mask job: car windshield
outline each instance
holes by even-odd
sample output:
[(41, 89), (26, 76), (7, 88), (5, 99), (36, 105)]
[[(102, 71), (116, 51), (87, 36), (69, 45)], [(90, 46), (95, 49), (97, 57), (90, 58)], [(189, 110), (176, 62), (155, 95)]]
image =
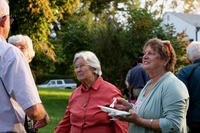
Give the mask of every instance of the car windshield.
[(50, 81), (48, 80), (43, 83), (44, 84), (46, 84)]

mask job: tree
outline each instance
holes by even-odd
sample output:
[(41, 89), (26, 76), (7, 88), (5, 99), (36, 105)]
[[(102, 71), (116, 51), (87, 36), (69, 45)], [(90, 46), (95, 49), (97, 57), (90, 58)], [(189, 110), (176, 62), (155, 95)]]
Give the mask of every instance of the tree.
[[(59, 56), (62, 56), (60, 63), (57, 64), (57, 71), (54, 71), (58, 74), (63, 74), (72, 75), (74, 74), (73, 61), (74, 56), (77, 52), (90, 49), (91, 38), (88, 24), (87, 25), (86, 21), (79, 20), (77, 16), (72, 16), (65, 21), (65, 25), (61, 30), (61, 32), (57, 32), (60, 39), (57, 43), (56, 45), (57, 45), (60, 47), (62, 47), (61, 55)], [(58, 52), (60, 52), (59, 50)]]
[(51, 33), (50, 26), (51, 22), (52, 24), (56, 23), (56, 22), (59, 17), (61, 18), (63, 13), (68, 13), (70, 14), (80, 2), (79, 1), (79, 0), (74, 1), (66, 0), (51, 0), (53, 1), (45, 0), (19, 0), (17, 1), (13, 0), (9, 0), (10, 7), (11, 11), (11, 15), (15, 20), (12, 26), (11, 25), (11, 30), (10, 35), (17, 34), (25, 34), (29, 36), (33, 41), (34, 47), (35, 52), (36, 50), (36, 55), (32, 62), (30, 64), (34, 72), (41, 73), (46, 73), (55, 71), (56, 54), (54, 53), (55, 48), (54, 44), (51, 43), (50, 38)]
[(192, 13), (196, 13), (196, 15), (199, 11), (200, 12), (199, 8), (200, 4), (199, 0), (183, 0), (185, 1), (179, 0), (180, 1), (176, 0), (162, 0), (164, 1), (156, 0), (145, 0), (144, 5), (143, 7), (153, 14), (158, 17), (162, 17), (163, 14), (167, 11), (175, 12)]
[(117, 19), (114, 19), (107, 14), (102, 15), (102, 18), (98, 21), (97, 25), (93, 30), (93, 39), (92, 52), (96, 53), (101, 63), (103, 74), (104, 79), (114, 84), (120, 88), (120, 89), (125, 88), (124, 80), (127, 73), (129, 69), (131, 69), (134, 62), (137, 58), (143, 51), (142, 49), (145, 42), (152, 38), (156, 37), (163, 40), (170, 40), (175, 50), (175, 51), (179, 51), (181, 47), (177, 40), (177, 37), (172, 36), (175, 32), (172, 26), (161, 26), (162, 19), (156, 19), (152, 13), (150, 13), (145, 9), (137, 9), (130, 7), (128, 10), (128, 20), (127, 25), (123, 25), (118, 23)]

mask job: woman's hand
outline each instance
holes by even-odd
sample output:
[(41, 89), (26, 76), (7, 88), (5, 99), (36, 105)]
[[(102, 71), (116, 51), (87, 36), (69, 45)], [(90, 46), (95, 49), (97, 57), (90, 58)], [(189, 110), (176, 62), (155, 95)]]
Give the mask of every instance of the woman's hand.
[(119, 120), (133, 123), (138, 124), (141, 120), (142, 119), (136, 112), (131, 109), (129, 111), (130, 115), (126, 116), (127, 117), (121, 116), (115, 116), (115, 118), (119, 119)]
[(124, 99), (122, 98), (117, 98), (115, 106), (116, 109), (126, 111), (128, 112), (131, 108), (132, 110), (132, 105)]

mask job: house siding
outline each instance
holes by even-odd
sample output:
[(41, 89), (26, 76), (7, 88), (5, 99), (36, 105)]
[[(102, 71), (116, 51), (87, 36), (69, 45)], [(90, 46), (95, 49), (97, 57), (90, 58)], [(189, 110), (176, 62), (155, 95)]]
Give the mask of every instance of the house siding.
[(171, 13), (166, 13), (165, 15), (164, 13), (163, 19), (163, 23), (166, 24), (173, 24), (176, 31), (176, 34), (179, 33), (183, 32), (183, 30), (186, 30), (186, 34), (189, 36), (186, 38), (190, 39), (193, 39), (195, 41), (199, 41), (198, 40), (200, 40), (200, 30), (197, 34), (198, 36), (197, 40), (196, 40), (196, 27), (193, 25), (187, 22), (176, 16)]

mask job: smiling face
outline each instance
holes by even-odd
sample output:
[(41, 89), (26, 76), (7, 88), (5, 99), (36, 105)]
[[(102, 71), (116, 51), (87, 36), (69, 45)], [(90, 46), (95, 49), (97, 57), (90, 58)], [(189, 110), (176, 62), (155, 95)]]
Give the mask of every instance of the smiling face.
[(76, 75), (78, 80), (83, 83), (86, 82), (91, 81), (89, 80), (94, 79), (94, 71), (95, 69), (88, 65), (87, 62), (85, 62), (83, 58), (79, 57), (81, 58), (77, 58), (74, 64), (74, 67)]
[(144, 50), (143, 63), (143, 67), (146, 72), (150, 74), (150, 75), (161, 71), (162, 70), (164, 70), (164, 67), (165, 61), (161, 59), (161, 58), (158, 52), (154, 50), (149, 46), (147, 46)]

